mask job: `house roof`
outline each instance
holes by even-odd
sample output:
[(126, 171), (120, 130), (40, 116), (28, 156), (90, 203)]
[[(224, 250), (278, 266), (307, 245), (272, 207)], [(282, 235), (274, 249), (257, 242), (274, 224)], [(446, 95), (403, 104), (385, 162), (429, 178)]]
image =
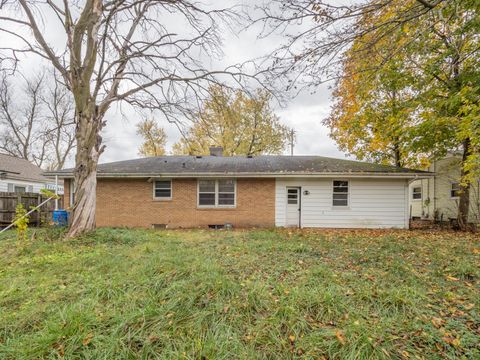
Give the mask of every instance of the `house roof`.
[(4, 154), (0, 154), (0, 179), (9, 179), (27, 181), (46, 183), (51, 181), (52, 180), (43, 175), (43, 170), (39, 167), (31, 163), (27, 160), (15, 157), (10, 155)]
[[(349, 160), (316, 156), (280, 156), (266, 155), (253, 157), (239, 156), (167, 156), (151, 157), (107, 163), (98, 165), (97, 177), (165, 177), (232, 176), (269, 176), (273, 177), (305, 175), (324, 176), (340, 175), (363, 176), (386, 176), (411, 178), (421, 176), (434, 175), (429, 172)], [(73, 177), (73, 168), (47, 173), (51, 175), (58, 175), (62, 177)]]

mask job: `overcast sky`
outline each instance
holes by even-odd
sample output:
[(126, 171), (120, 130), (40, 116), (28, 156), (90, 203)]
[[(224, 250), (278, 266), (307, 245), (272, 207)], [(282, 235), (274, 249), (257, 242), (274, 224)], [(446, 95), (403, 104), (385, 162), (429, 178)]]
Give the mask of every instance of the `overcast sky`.
[[(315, 90), (314, 94), (307, 92), (301, 94), (282, 107), (277, 104), (272, 104), (283, 123), (295, 129), (297, 136), (297, 140), (294, 151), (296, 155), (305, 154), (338, 157), (346, 157), (338, 150), (336, 145), (328, 136), (329, 130), (320, 123), (328, 115), (330, 107), (330, 96), (329, 85), (327, 84)], [(135, 134), (135, 126), (141, 119), (140, 115), (125, 107), (120, 110), (118, 106), (113, 105), (106, 115), (107, 124), (102, 133), (106, 149), (99, 162), (107, 162), (138, 157), (138, 149), (141, 143), (141, 138)], [(224, 56), (220, 62), (224, 64), (232, 64), (255, 58), (264, 54), (266, 49), (272, 49), (278, 46), (279, 38), (271, 37), (261, 40), (257, 39), (258, 29), (253, 28), (248, 31), (241, 32), (237, 34), (224, 33), (223, 44)], [(167, 151), (179, 138), (179, 133), (175, 125), (159, 118), (159, 123), (166, 130), (168, 137)], [(59, 34), (55, 19), (51, 22), (47, 20), (45, 24), (45, 31), (53, 35), (50, 40), (61, 48), (64, 42), (63, 36)], [(23, 72), (28, 72), (38, 68), (39, 59), (33, 55), (22, 61)], [(69, 162), (68, 166), (72, 165), (72, 161)]]
[[(295, 129), (297, 136), (297, 142), (295, 146), (294, 153), (298, 155), (318, 155), (345, 158), (344, 154), (339, 151), (334, 141), (328, 136), (329, 130), (321, 122), (329, 113), (331, 96), (328, 83), (316, 89), (314, 94), (308, 91), (302, 93), (284, 105), (272, 104), (283, 123)], [(110, 112), (107, 126), (104, 132), (104, 139), (107, 145), (106, 151), (102, 156), (101, 162), (113, 161), (138, 157), (137, 150), (141, 143), (141, 139), (135, 133), (135, 125), (138, 121), (135, 114), (129, 114), (123, 117), (117, 112)], [(257, 38), (258, 30), (254, 28), (249, 31), (243, 31), (238, 34), (224, 33), (224, 57), (221, 62), (225, 64), (233, 64), (256, 58), (264, 54), (266, 49), (276, 47), (280, 39), (276, 37), (271, 37), (262, 40)], [(168, 137), (168, 148), (179, 139), (179, 133), (175, 125), (164, 122), (159, 123), (166, 129)], [(285, 153), (290, 153), (286, 148)]]

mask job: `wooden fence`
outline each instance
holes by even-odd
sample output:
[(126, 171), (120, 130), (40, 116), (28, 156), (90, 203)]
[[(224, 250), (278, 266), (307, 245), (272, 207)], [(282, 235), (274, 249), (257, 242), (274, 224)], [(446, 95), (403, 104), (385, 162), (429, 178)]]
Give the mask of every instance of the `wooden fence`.
[[(33, 193), (0, 192), (0, 227), (5, 227), (13, 221), (17, 204), (22, 203), (25, 209), (28, 211), (33, 207), (37, 206), (43, 201), (47, 199), (44, 195)], [(53, 212), (55, 208), (55, 200), (52, 199), (41, 207), (38, 211), (33, 212), (30, 216), (30, 225), (39, 225), (49, 223), (52, 219)], [(59, 200), (59, 208), (63, 208), (63, 195)]]

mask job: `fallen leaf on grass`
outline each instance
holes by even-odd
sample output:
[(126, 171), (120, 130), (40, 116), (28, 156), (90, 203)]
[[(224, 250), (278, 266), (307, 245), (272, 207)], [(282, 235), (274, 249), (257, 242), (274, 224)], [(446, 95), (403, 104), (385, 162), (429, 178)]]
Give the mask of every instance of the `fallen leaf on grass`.
[(446, 279), (452, 281), (459, 281), (459, 278), (454, 277), (449, 275), (446, 275)]
[(63, 344), (55, 343), (53, 346), (57, 351), (59, 355), (59, 356), (63, 358), (65, 354), (64, 346)]
[(442, 336), (442, 340), (446, 342), (446, 343), (455, 347), (459, 347), (460, 345), (460, 339), (457, 337), (449, 336), (451, 335), (447, 334), (443, 337)]
[(149, 341), (153, 343), (158, 341), (159, 339), (160, 341), (160, 337), (154, 335), (150, 335), (148, 338)]
[(85, 347), (86, 346), (92, 341), (93, 337), (93, 333), (89, 333), (83, 340), (82, 343)]
[(431, 321), (433, 325), (437, 328), (440, 328), (445, 322), (446, 321), (442, 319), (437, 317), (433, 317)]
[(347, 344), (346, 343), (346, 339), (342, 331), (338, 330), (337, 330), (335, 334), (336, 337), (339, 342), (343, 345)]

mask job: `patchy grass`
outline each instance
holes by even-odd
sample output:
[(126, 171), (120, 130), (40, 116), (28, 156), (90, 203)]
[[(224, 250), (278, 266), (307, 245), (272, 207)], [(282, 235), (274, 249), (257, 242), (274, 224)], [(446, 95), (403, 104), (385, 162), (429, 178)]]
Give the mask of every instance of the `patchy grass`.
[(36, 241), (17, 247), (13, 231), (0, 237), (0, 359), (58, 358), (117, 359), (150, 358), (219, 359), (313, 359), (480, 358), (480, 242), (478, 236), (470, 234), (393, 231), (292, 231), (285, 230), (219, 231), (154, 231), (115, 229), (103, 229), (76, 241), (50, 241), (52, 233), (37, 233)]

